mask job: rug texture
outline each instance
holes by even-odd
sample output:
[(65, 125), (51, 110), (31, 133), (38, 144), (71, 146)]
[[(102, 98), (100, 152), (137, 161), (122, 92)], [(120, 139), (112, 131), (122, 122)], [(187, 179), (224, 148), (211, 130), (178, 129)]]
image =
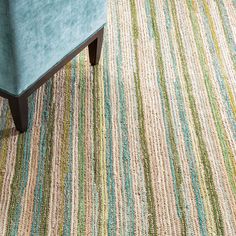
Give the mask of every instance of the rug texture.
[(236, 235), (236, 0), (108, 0), (108, 21), (106, 28), (103, 52), (100, 65), (94, 68), (90, 67), (87, 49), (55, 75), (52, 79), (29, 98), (30, 123), (28, 132), (20, 135), (16, 132), (6, 100), (0, 98), (0, 235), (187, 235)]

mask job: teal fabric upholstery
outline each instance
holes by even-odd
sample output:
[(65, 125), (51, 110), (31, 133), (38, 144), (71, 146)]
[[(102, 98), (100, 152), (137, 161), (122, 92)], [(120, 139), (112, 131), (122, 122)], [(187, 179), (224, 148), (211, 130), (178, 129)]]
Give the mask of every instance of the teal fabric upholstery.
[(33, 84), (51, 68), (55, 65), (74, 49), (103, 27), (106, 21), (106, 4), (105, 0), (30, 0), (1, 0), (0, 5), (0, 89), (14, 95), (19, 95)]

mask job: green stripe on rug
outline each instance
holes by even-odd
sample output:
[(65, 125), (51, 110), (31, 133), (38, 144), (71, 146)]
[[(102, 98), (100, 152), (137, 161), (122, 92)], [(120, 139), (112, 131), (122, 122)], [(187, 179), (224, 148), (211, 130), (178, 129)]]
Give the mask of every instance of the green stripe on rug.
[(70, 116), (70, 112), (71, 92), (71, 88), (70, 90), (71, 82), (71, 64), (67, 64), (65, 70), (65, 108), (63, 122), (63, 133), (61, 150), (61, 154), (63, 157), (60, 161), (60, 180), (61, 186), (60, 184), (61, 191), (63, 194), (61, 195), (60, 204), (60, 215), (59, 234), (63, 235), (64, 228), (65, 214), (65, 193), (66, 195), (65, 188), (65, 180), (67, 173), (68, 175), (69, 168), (68, 170), (69, 154), (69, 140)]
[(78, 118), (79, 130), (78, 136), (79, 144), (78, 149), (79, 175), (79, 200), (78, 213), (79, 217), (78, 222), (78, 228), (79, 234), (84, 235), (85, 233), (85, 217), (86, 219), (85, 210), (86, 206), (85, 205), (85, 180), (86, 182), (85, 175), (85, 144), (85, 126), (84, 128), (85, 122), (85, 103), (86, 85), (86, 81), (84, 75), (84, 67), (85, 65), (84, 60), (84, 56), (82, 53), (79, 58), (79, 68), (80, 74), (79, 87), (80, 101), (79, 120)]
[[(145, 128), (144, 115), (142, 96), (140, 81), (139, 68), (139, 62), (137, 50), (138, 50), (138, 42), (139, 34), (137, 17), (136, 4), (134, 0), (130, 0), (131, 7), (132, 25), (134, 41), (135, 54), (136, 72), (134, 72), (134, 76), (136, 95), (138, 111), (139, 127), (139, 132), (141, 143), (141, 147), (143, 156), (143, 160), (145, 179), (146, 188), (147, 194), (148, 210), (149, 214), (148, 218), (149, 222), (149, 234), (152, 235), (157, 235), (157, 223), (155, 207), (155, 203), (153, 190), (151, 173), (150, 164), (150, 158), (149, 151), (147, 145), (147, 140)], [(154, 28), (154, 34), (156, 33)], [(152, 10), (152, 5), (151, 8)]]

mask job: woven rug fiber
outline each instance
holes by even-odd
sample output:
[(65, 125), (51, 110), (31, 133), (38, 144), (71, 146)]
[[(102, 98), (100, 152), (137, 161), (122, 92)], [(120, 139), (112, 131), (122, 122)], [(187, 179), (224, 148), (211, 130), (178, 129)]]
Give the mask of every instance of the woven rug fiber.
[(20, 135), (15, 129), (6, 99), (0, 99), (0, 235), (174, 235), (236, 235), (236, 0), (108, 0), (108, 17), (101, 61), (95, 68), (90, 67), (87, 49), (56, 74), (52, 79), (29, 98), (29, 131)]

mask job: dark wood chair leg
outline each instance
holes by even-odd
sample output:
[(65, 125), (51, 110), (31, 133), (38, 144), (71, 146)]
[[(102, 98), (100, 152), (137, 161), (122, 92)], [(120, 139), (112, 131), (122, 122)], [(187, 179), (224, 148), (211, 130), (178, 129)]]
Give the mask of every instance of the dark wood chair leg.
[(23, 96), (16, 97), (12, 97), (8, 99), (10, 108), (15, 125), (17, 130), (21, 132), (22, 133), (26, 131), (28, 127), (28, 100), (26, 96), (22, 95)]
[(101, 54), (102, 47), (103, 41), (103, 37), (104, 29), (102, 29), (98, 32), (97, 37), (88, 47), (89, 47), (89, 52), (90, 62), (92, 66), (97, 65), (99, 62)]

